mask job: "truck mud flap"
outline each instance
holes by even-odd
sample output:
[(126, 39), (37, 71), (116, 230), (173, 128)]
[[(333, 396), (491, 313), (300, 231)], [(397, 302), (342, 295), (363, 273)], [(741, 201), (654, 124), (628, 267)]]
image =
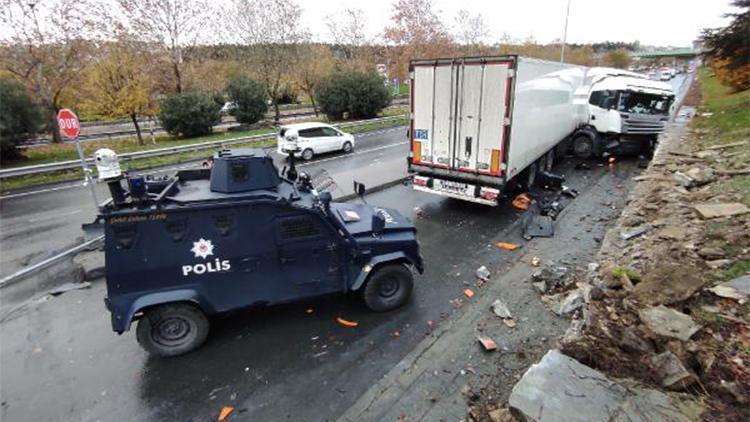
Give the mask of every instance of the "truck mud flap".
[(554, 223), (552, 217), (540, 215), (532, 215), (525, 224), (523, 237), (528, 240), (535, 237), (554, 237)]

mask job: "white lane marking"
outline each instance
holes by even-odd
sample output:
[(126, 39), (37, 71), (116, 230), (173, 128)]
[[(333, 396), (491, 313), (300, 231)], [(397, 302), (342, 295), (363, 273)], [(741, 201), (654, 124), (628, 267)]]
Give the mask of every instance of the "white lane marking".
[(57, 214), (44, 216), (44, 217), (29, 219), (28, 222), (30, 223), (34, 223), (38, 222), (55, 218), (72, 216), (79, 213), (83, 210), (78, 209), (65, 213)]
[[(318, 160), (308, 163), (299, 164), (298, 167), (303, 167), (323, 162), (326, 162), (364, 154), (371, 152), (385, 149), (406, 144), (409, 142), (407, 141), (386, 145), (365, 150), (357, 151), (352, 154), (341, 155)], [(79, 187), (82, 187), (82, 182), (74, 184), (45, 189), (2, 196), (0, 196), (0, 200), (22, 197), (38, 194), (51, 192), (68, 189)], [(165, 169), (155, 170), (143, 172), (140, 174), (152, 174), (171, 170), (176, 170), (184, 168), (190, 168), (195, 166), (178, 166)], [(278, 155), (276, 151), (272, 153)]]

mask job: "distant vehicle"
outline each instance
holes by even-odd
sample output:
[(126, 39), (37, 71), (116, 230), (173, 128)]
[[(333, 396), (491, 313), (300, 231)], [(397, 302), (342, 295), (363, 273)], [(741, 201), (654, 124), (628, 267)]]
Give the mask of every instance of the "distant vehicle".
[(529, 187), (533, 185), (538, 174), (551, 169), (558, 156), (570, 149), (579, 157), (586, 158), (634, 148), (645, 150), (654, 147), (658, 134), (664, 131), (673, 97), (671, 86), (632, 72), (609, 68), (589, 68), (510, 55), (504, 56), (412, 61), (410, 65), (411, 79), (411, 126), (409, 133), (411, 148), (408, 159), (409, 172), (414, 173), (413, 185), (416, 190), (493, 206), (497, 205), (503, 188), (511, 183)]
[(286, 155), (290, 152), (294, 151), (294, 157), (300, 157), (306, 161), (310, 160), (316, 155), (329, 152), (342, 151), (346, 153), (352, 152), (355, 146), (355, 140), (354, 136), (325, 123), (315, 122), (281, 125), (277, 138), (277, 150), (279, 154)]
[[(281, 175), (267, 153), (259, 149), (220, 150), (214, 157), (212, 168), (183, 170), (173, 176), (151, 180), (135, 174), (122, 174), (114, 151), (98, 150), (94, 156), (99, 174), (108, 185), (112, 198), (100, 208), (99, 219), (104, 221), (107, 295), (104, 302), (111, 315), (112, 330), (122, 335), (137, 320), (137, 340), (146, 351), (157, 356), (175, 356), (194, 350), (206, 340), (210, 327), (209, 317), (245, 308), (292, 302), (333, 293), (358, 292), (367, 308), (377, 312), (393, 310), (407, 303), (413, 289), (413, 271), (423, 272), (424, 266), (414, 225), (396, 210), (376, 207), (363, 203), (333, 203), (330, 193), (314, 190), (309, 176), (290, 169)], [(357, 194), (364, 195), (364, 185), (356, 185)]]
[(236, 104), (233, 102), (225, 102), (225, 103), (220, 110), (220, 111), (222, 115), (226, 115), (228, 114), (237, 108)]

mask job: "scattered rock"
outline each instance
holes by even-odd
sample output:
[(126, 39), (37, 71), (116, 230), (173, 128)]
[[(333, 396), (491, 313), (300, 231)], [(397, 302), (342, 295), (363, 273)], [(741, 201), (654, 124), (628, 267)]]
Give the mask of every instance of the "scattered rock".
[(686, 188), (690, 188), (694, 186), (695, 186), (695, 181), (691, 177), (686, 174), (679, 171), (676, 171), (673, 175), (673, 179), (682, 186)]
[(686, 267), (674, 264), (664, 264), (654, 268), (643, 276), (643, 280), (634, 287), (632, 295), (641, 303), (648, 305), (670, 304), (680, 302), (689, 298), (704, 286), (705, 280), (700, 275)]
[(704, 247), (697, 251), (698, 255), (703, 258), (709, 260), (720, 259), (726, 256), (725, 252), (721, 249), (716, 247)]
[(653, 420), (668, 421), (686, 421), (691, 420), (681, 411), (685, 404), (661, 392), (636, 386), (625, 386), (609, 379), (602, 373), (582, 364), (575, 360), (562, 354), (557, 350), (551, 350), (536, 364), (530, 367), (513, 389), (509, 399), (509, 405), (512, 411), (529, 421), (629, 421)]
[(669, 350), (660, 354), (651, 356), (650, 360), (651, 364), (654, 368), (662, 386), (669, 389), (678, 390), (683, 390), (688, 386), (693, 384), (696, 380), (695, 376), (686, 369), (678, 357)]
[(641, 320), (650, 330), (659, 335), (669, 337), (676, 338), (685, 342), (702, 327), (696, 324), (691, 317), (687, 315), (662, 305), (658, 306), (640, 309), (638, 313)]
[(712, 182), (716, 180), (716, 176), (713, 170), (709, 168), (702, 168), (696, 167), (688, 170), (685, 174), (693, 180), (693, 186), (699, 187), (707, 184)]
[(476, 271), (476, 277), (484, 281), (488, 281), (490, 276), (490, 271), (484, 266), (480, 266)]
[(644, 354), (653, 352), (653, 347), (650, 342), (637, 333), (633, 327), (624, 327), (619, 337), (617, 337), (618, 346), (624, 351), (632, 353), (640, 353)]
[(497, 344), (492, 338), (485, 336), (480, 335), (476, 338), (483, 347), (485, 351), (493, 351), (497, 349)]
[(499, 317), (505, 319), (511, 319), (513, 318), (506, 304), (498, 299), (493, 302), (492, 307), (494, 314)]
[(739, 215), (750, 212), (750, 208), (743, 204), (738, 202), (733, 203), (720, 203), (712, 204), (714, 203), (698, 204), (693, 207), (700, 217), (706, 219)]
[(560, 342), (565, 345), (569, 344), (573, 344), (577, 342), (582, 337), (582, 333), (585, 323), (584, 319), (574, 319), (566, 330)]
[(600, 266), (598, 263), (592, 262), (593, 263), (588, 263), (587, 266), (588, 271), (593, 273), (597, 271), (599, 271), (598, 270)]
[(750, 295), (750, 275), (744, 275), (727, 282), (719, 284), (707, 290), (721, 297), (733, 299), (743, 303), (747, 300)]
[(714, 269), (720, 269), (729, 267), (730, 264), (731, 266), (732, 260), (728, 259), (717, 259), (715, 260), (709, 260), (705, 261), (706, 264), (709, 268)]
[(568, 316), (574, 312), (582, 307), (585, 303), (584, 291), (580, 288), (572, 291), (564, 298), (557, 309), (555, 313), (561, 316)]
[(622, 231), (620, 234), (620, 238), (623, 240), (629, 240), (642, 235), (649, 231), (654, 227), (649, 224), (645, 224), (630, 230), (626, 231)]
[(544, 283), (540, 286), (534, 285), (541, 293), (545, 293), (554, 289), (568, 285), (572, 281), (568, 280), (569, 271), (568, 267), (555, 265), (555, 264), (551, 262), (531, 275), (534, 283)]
[(676, 240), (684, 240), (687, 236), (687, 228), (683, 226), (668, 226), (670, 227), (665, 227), (661, 229), (658, 233), (659, 237), (667, 239)]
[(593, 286), (589, 292), (589, 296), (591, 300), (602, 300), (605, 296), (603, 289), (597, 286)]

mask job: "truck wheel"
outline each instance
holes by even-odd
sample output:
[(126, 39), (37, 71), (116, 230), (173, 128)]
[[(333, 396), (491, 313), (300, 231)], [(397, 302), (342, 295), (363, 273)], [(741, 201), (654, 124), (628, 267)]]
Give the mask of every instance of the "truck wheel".
[(167, 357), (180, 355), (196, 349), (203, 344), (207, 337), (209, 330), (209, 322), (206, 316), (200, 309), (193, 305), (184, 303), (162, 305), (146, 310), (145, 314), (139, 321), (136, 333), (139, 344), (150, 354), (162, 357)]
[(589, 159), (593, 154), (593, 142), (591, 138), (584, 135), (580, 135), (574, 139), (573, 144), (573, 151), (576, 156), (583, 159)]
[(308, 161), (312, 159), (314, 155), (314, 153), (312, 149), (308, 148), (309, 149), (305, 149), (302, 153), (302, 156), (303, 160)]
[(525, 175), (523, 184), (523, 188), (527, 190), (531, 189), (534, 185), (536, 180), (536, 176), (538, 172), (538, 167), (536, 161), (527, 167), (525, 171)]
[(410, 296), (413, 288), (413, 277), (412, 273), (406, 266), (399, 264), (391, 264), (376, 269), (375, 273), (371, 274), (363, 289), (363, 298), (366, 305), (369, 309), (378, 312), (382, 312), (392, 310), (401, 306), (406, 303)]

